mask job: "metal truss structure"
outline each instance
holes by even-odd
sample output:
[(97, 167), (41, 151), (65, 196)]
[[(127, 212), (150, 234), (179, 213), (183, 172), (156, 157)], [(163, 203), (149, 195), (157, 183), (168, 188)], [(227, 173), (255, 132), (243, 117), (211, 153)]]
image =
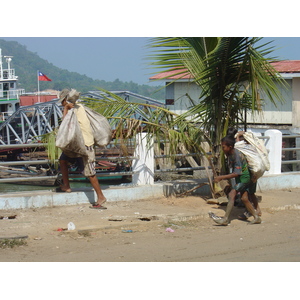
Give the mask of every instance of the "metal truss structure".
[[(57, 104), (58, 99), (54, 99), (51, 101), (39, 103), (29, 106), (22, 106), (6, 120), (0, 124), (0, 145), (10, 145), (35, 143), (40, 142), (41, 136), (52, 131), (55, 128), (59, 126), (59, 123), (62, 117), (62, 107)], [(140, 95), (127, 91), (111, 91), (111, 92), (124, 98), (126, 101), (131, 102), (131, 98), (137, 99), (136, 102), (147, 103), (158, 106), (164, 106), (162, 102)], [(81, 94), (81, 98), (91, 98), (96, 100), (103, 97), (104, 93), (100, 91), (89, 91), (89, 92)]]
[(34, 105), (21, 107), (6, 120), (0, 125), (0, 145), (7, 145), (20, 144), (35, 143), (40, 141), (40, 137), (45, 134), (51, 132), (55, 128), (59, 126), (59, 122), (62, 116), (62, 112), (61, 107), (57, 105), (57, 99), (51, 101), (42, 103), (38, 103)]
[[(121, 97), (123, 97), (126, 101), (131, 102), (132, 97), (133, 98), (137, 100), (135, 102), (143, 103), (147, 103), (158, 106), (163, 107), (165, 106), (163, 102), (161, 101), (156, 100), (149, 97), (144, 96), (128, 91), (109, 91), (112, 93)], [(90, 91), (88, 92), (83, 94), (82, 97), (88, 98), (92, 98), (96, 99), (99, 98), (103, 98), (103, 95), (108, 96), (105, 92), (99, 91)]]

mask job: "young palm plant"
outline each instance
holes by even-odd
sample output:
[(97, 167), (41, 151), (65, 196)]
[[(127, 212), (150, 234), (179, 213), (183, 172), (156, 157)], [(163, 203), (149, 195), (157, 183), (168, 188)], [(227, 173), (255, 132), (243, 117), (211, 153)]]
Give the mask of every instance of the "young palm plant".
[(183, 145), (187, 151), (206, 154), (200, 144), (204, 141), (208, 141), (208, 137), (206, 137), (201, 128), (191, 120), (182, 119), (180, 115), (175, 114), (162, 106), (157, 106), (145, 103), (141, 103), (129, 102), (125, 100), (117, 95), (103, 89), (99, 89), (102, 93), (102, 98), (97, 100), (88, 98), (84, 99), (86, 105), (108, 118), (114, 131), (114, 135), (116, 139), (128, 139), (140, 132), (147, 132), (148, 141), (153, 137), (158, 144), (162, 141), (168, 141), (170, 147), (169, 152), (171, 156), (178, 152), (179, 145)]
[(226, 135), (228, 127), (246, 126), (246, 111), (260, 112), (262, 107), (262, 94), (276, 105), (276, 101), (282, 102), (283, 98), (279, 91), (279, 86), (285, 86), (285, 82), (271, 64), (273, 58), (266, 58), (274, 49), (266, 44), (257, 46), (261, 38), (233, 37), (176, 37), (174, 38), (154, 38), (150, 40), (149, 46), (152, 50), (152, 54), (148, 57), (151, 61), (150, 65), (157, 69), (162, 69), (161, 73), (166, 73), (166, 79), (170, 71), (179, 78), (189, 74), (192, 82), (196, 83), (201, 89), (200, 99), (192, 99), (190, 109), (180, 116), (177, 121), (188, 119), (198, 124), (209, 137), (215, 162), (219, 170), (221, 165), (220, 148), (220, 139)]
[[(272, 51), (272, 47), (267, 48), (268, 44), (257, 46), (261, 38), (231, 37), (176, 37), (174, 38), (154, 38), (149, 40), (149, 47), (153, 52), (147, 57), (152, 61), (148, 64), (161, 73), (170, 71), (179, 78), (187, 75), (191, 75), (190, 80), (198, 85), (202, 89), (198, 99), (193, 99), (187, 94), (191, 102), (190, 107), (186, 112), (180, 115), (174, 113), (162, 106), (155, 106), (150, 104), (129, 102), (114, 94), (102, 89), (103, 95), (101, 99), (85, 99), (86, 105), (108, 118), (114, 130), (115, 137), (124, 140), (130, 138), (140, 131), (149, 133), (148, 137), (155, 137), (157, 144), (161, 141), (169, 141), (169, 154), (176, 154), (181, 145), (190, 153), (199, 153), (208, 156), (202, 147), (204, 141), (209, 144), (217, 171), (221, 171), (220, 139), (226, 134), (228, 128), (246, 125), (246, 112), (260, 112), (264, 100), (263, 96), (276, 105), (276, 101), (283, 101), (278, 86), (285, 86), (285, 82), (271, 64), (272, 58), (266, 58)], [(171, 74), (167, 72), (166, 78)]]

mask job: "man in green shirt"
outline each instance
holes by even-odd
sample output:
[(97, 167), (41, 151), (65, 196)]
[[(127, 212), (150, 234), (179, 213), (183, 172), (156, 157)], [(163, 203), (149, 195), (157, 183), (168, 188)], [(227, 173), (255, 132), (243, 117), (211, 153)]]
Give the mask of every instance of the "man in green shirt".
[(235, 141), (234, 137), (230, 136), (225, 136), (221, 141), (222, 149), (224, 153), (228, 158), (228, 166), (230, 170), (230, 173), (226, 175), (222, 175), (214, 177), (214, 182), (218, 182), (222, 180), (226, 180), (235, 179), (236, 183), (232, 188), (228, 195), (228, 202), (226, 210), (224, 217), (218, 217), (213, 213), (209, 213), (210, 217), (218, 224), (222, 225), (227, 226), (229, 222), (229, 216), (232, 210), (237, 193), (241, 193), (241, 199), (247, 209), (251, 214), (254, 218), (249, 224), (257, 224), (261, 223), (261, 220), (257, 213), (250, 202), (248, 196), (249, 190), (251, 190), (253, 183), (250, 178), (251, 177), (247, 161), (244, 155), (238, 150), (234, 148)]

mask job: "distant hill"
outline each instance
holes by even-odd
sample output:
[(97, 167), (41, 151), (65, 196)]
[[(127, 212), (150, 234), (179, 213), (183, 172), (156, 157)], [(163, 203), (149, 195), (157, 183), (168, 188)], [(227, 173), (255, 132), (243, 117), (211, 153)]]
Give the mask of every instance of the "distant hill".
[[(60, 68), (39, 57), (37, 54), (27, 50), (26, 46), (14, 41), (7, 41), (0, 39), (0, 46), (3, 56), (8, 55), (13, 56), (11, 67), (15, 69), (15, 73), (19, 77), (18, 84), (19, 84), (18, 88), (23, 88), (27, 92), (33, 92), (37, 91), (37, 70), (39, 70), (47, 75), (53, 81), (49, 82), (40, 81), (40, 91), (47, 89), (60, 90), (64, 88), (75, 88), (83, 93), (91, 90), (95, 90), (99, 87), (108, 90), (126, 90), (148, 97), (159, 100), (164, 100), (164, 90), (157, 91), (161, 86), (140, 85), (131, 81), (129, 82), (123, 82), (118, 79), (112, 82), (107, 82), (104, 80), (95, 80), (85, 75), (82, 75), (76, 72), (71, 72)], [(6, 64), (3, 60), (4, 67), (6, 68)]]

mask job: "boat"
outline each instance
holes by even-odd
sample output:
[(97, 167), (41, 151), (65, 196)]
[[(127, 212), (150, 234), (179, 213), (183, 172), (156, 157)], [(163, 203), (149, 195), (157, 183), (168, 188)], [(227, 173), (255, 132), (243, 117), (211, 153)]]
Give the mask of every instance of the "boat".
[[(51, 174), (51, 171), (43, 168), (30, 166), (23, 167), (1, 166), (0, 164), (0, 183), (2, 182), (21, 185), (49, 186), (57, 186), (61, 184), (61, 180), (62, 178), (60, 173), (55, 174)], [(110, 171), (97, 169), (95, 174), (100, 182), (107, 181), (107, 182), (126, 181), (127, 176), (121, 171), (112, 174)], [(69, 174), (69, 178), (70, 182), (89, 182), (89, 179), (82, 174), (82, 172), (74, 171), (70, 170)]]
[(38, 167), (28, 166), (13, 167), (13, 166), (0, 166), (0, 174), (1, 182), (3, 182), (21, 185), (27, 185), (50, 186), (54, 186), (59, 184), (58, 179), (58, 175), (49, 174), (49, 170), (43, 168), (39, 166)]
[[(120, 180), (125, 179), (126, 176), (121, 173), (127, 171), (125, 167), (120, 166), (120, 164), (111, 162), (109, 161), (98, 161), (96, 167), (95, 167), (98, 180), (103, 181), (109, 181)], [(89, 179), (88, 178), (83, 176), (82, 174), (82, 170), (80, 170), (75, 167), (74, 169), (71, 168), (69, 172), (70, 181), (89, 181)]]
[[(18, 89), (17, 86), (18, 76), (15, 75), (15, 70), (11, 68), (11, 63), (13, 56), (2, 56), (2, 50), (0, 47), (0, 122), (4, 121), (10, 116), (19, 108), (20, 104), (20, 96), (25, 93), (25, 89)], [(4, 68), (3, 59), (5, 59), (7, 64), (7, 68)]]

